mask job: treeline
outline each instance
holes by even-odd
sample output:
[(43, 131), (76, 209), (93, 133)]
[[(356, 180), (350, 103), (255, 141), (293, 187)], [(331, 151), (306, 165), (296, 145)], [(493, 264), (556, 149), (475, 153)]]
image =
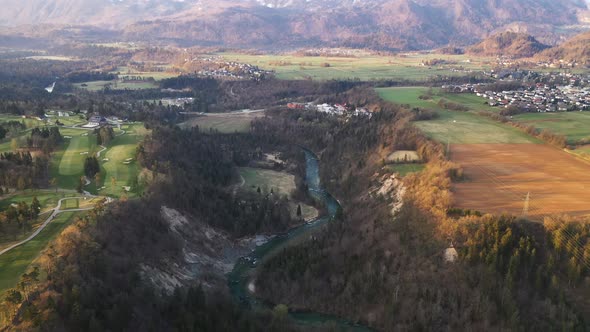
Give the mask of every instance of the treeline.
[(520, 130), (529, 135), (537, 138), (547, 143), (560, 148), (565, 148), (567, 145), (567, 138), (563, 135), (553, 133), (547, 129), (539, 129), (532, 125), (529, 125), (515, 121), (511, 121), (506, 117), (498, 114), (487, 112), (478, 112), (479, 115), (488, 117), (492, 119), (500, 122), (509, 124), (514, 127)]
[(33, 157), (30, 152), (7, 152), (0, 154), (0, 186), (7, 188), (14, 188), (21, 190), (32, 188), (40, 188), (46, 186), (48, 182), (49, 166), (49, 160), (47, 156), (37, 156)]
[(39, 128), (38, 127), (32, 129), (30, 137), (27, 140), (27, 147), (35, 149), (40, 149), (46, 154), (48, 154), (55, 149), (58, 145), (62, 143), (63, 139), (58, 127), (54, 127), (48, 128), (47, 127)]
[(457, 103), (444, 99), (446, 98), (442, 98), (438, 101), (437, 105), (442, 108), (444, 109), (458, 111), (465, 112), (469, 111), (469, 108), (459, 103)]
[(238, 181), (237, 166), (246, 166), (253, 160), (262, 158), (260, 151), (272, 145), (258, 141), (250, 135), (238, 134), (224, 135), (201, 132), (197, 127), (191, 130), (181, 130), (162, 127), (156, 127), (151, 134), (138, 149), (138, 161), (152, 172), (163, 175), (165, 180), (153, 182), (147, 195), (152, 199), (166, 205), (189, 213), (198, 217), (210, 225), (230, 232), (235, 236), (251, 235), (257, 232), (281, 232), (286, 230), (297, 221), (291, 215), (288, 200), (283, 196), (270, 192), (261, 192), (250, 195), (244, 194), (235, 195), (229, 186)]
[[(23, 232), (30, 230), (33, 221), (35, 221), (39, 216), (41, 209), (41, 204), (35, 195), (29, 205), (24, 201), (19, 202), (14, 205), (11, 204), (5, 211), (0, 212), (0, 233), (16, 237), (18, 232)], [(0, 187), (0, 195), (4, 192)]]
[(114, 130), (112, 127), (108, 126), (109, 127), (101, 127), (97, 129), (95, 129), (95, 133), (97, 138), (97, 145), (101, 146), (102, 145), (108, 145), (113, 138), (115, 137)]
[(71, 83), (80, 83), (92, 81), (110, 81), (116, 79), (117, 75), (106, 72), (90, 71), (83, 71), (81, 72), (74, 72), (67, 74), (66, 79)]

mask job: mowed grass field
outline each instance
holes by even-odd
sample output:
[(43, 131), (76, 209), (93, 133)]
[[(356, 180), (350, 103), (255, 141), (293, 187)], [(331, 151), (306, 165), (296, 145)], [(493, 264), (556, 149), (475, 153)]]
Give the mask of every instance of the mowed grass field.
[[(377, 89), (378, 93), (383, 99), (400, 104), (407, 104), (413, 107), (420, 107), (434, 110), (438, 113), (438, 118), (431, 120), (414, 122), (414, 124), (428, 136), (433, 139), (444, 143), (457, 144), (509, 143), (539, 143), (540, 141), (527, 135), (519, 130), (510, 126), (479, 115), (474, 111), (464, 112), (444, 110), (437, 105), (438, 99), (440, 99), (441, 95), (436, 95), (430, 100), (423, 100), (418, 98), (427, 92), (429, 88), (421, 87), (411, 87), (409, 88), (391, 88)], [(446, 94), (442, 96), (446, 98)]]
[(566, 136), (569, 144), (573, 144), (582, 139), (590, 139), (590, 112), (558, 112), (554, 113), (532, 113), (520, 114), (513, 117), (513, 120), (542, 129), (546, 129), (554, 133)]
[(540, 144), (462, 144), (451, 146), (451, 159), (461, 164), (464, 169), (466, 181), (452, 185), (456, 207), (478, 210), (484, 212), (522, 214), (525, 197), (530, 192), (529, 215), (535, 219), (541, 219), (545, 214), (564, 213), (574, 215), (590, 215), (590, 164), (551, 146)]
[(264, 112), (246, 113), (232, 112), (230, 113), (211, 113), (189, 119), (180, 126), (184, 128), (188, 128), (198, 126), (202, 131), (216, 130), (222, 133), (230, 133), (239, 132), (244, 133), (250, 131), (250, 125), (253, 119), (264, 116)]
[(0, 292), (10, 288), (15, 287), (20, 277), (27, 269), (34, 260), (38, 257), (40, 253), (48, 244), (52, 240), (72, 221), (77, 214), (74, 212), (65, 212), (60, 214), (36, 237), (32, 240), (21, 246), (17, 247), (1, 256), (0, 257)]
[(83, 165), (86, 157), (91, 156), (100, 149), (97, 145), (96, 140), (96, 136), (90, 131), (70, 129), (60, 130), (63, 136), (71, 136), (72, 138), (64, 140), (63, 148), (53, 153), (51, 164), (51, 171), (52, 177), (56, 178), (58, 187), (69, 189), (75, 189), (79, 182), (80, 177), (84, 175)]
[[(234, 53), (217, 53), (226, 60), (252, 64), (267, 70), (274, 70), (279, 79), (305, 79), (309, 78), (318, 80), (341, 79), (352, 79), (357, 78), (363, 81), (390, 79), (400, 79), (413, 81), (424, 80), (440, 75), (445, 76), (461, 76), (467, 73), (454, 71), (451, 69), (461, 67), (470, 70), (480, 70), (490, 68), (492, 61), (488, 58), (480, 58), (476, 59), (463, 55), (419, 54), (406, 54), (399, 56), (381, 56), (337, 57), (282, 55), (250, 55)], [(444, 59), (450, 63), (428, 67), (421, 65), (422, 61), (434, 59)], [(329, 67), (324, 65), (329, 63)]]
[[(99, 161), (101, 164), (101, 186), (96, 187), (105, 187), (97, 191), (99, 195), (107, 195), (115, 197), (119, 197), (124, 194), (128, 196), (134, 196), (138, 194), (140, 189), (137, 183), (137, 178), (139, 171), (139, 167), (135, 158), (138, 144), (149, 133), (141, 124), (124, 125), (121, 129), (125, 130), (125, 134), (118, 136), (107, 146), (107, 150), (101, 154)], [(125, 191), (123, 187), (131, 187), (129, 192)], [(103, 159), (109, 159), (104, 162)]]

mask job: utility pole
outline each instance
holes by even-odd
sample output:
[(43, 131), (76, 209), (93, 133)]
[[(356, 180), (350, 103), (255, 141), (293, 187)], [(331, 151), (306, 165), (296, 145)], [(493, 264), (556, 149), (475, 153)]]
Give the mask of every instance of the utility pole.
[(526, 196), (522, 213), (523, 218), (528, 216), (529, 208), (530, 196), (530, 192), (528, 192)]

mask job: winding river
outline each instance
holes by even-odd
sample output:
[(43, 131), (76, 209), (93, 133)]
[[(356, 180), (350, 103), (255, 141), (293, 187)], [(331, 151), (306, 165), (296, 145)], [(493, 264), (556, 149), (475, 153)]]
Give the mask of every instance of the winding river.
[[(263, 260), (287, 245), (303, 238), (315, 229), (329, 222), (336, 213), (340, 205), (338, 201), (321, 187), (319, 173), (319, 160), (311, 151), (304, 149), (306, 157), (306, 180), (311, 195), (316, 199), (323, 201), (327, 208), (328, 214), (329, 215), (317, 218), (308, 223), (290, 230), (287, 234), (276, 236), (267, 242), (257, 248), (248, 255), (239, 259), (234, 268), (228, 275), (229, 286), (232, 294), (236, 301), (244, 305), (252, 307), (265, 307), (266, 304), (256, 299), (248, 289), (251, 276), (255, 270), (257, 263)], [(291, 317), (299, 324), (303, 326), (314, 326), (328, 324), (335, 325), (343, 330), (350, 331), (371, 331), (369, 328), (363, 327), (333, 316), (310, 312), (304, 313), (290, 313)]]

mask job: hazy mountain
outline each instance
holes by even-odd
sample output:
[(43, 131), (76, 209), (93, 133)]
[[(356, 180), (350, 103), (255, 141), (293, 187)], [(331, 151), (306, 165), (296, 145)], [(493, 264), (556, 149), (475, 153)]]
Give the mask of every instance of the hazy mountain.
[[(588, 4), (583, 0), (338, 0), (91, 0), (0, 0), (0, 22), (7, 26), (16, 26), (26, 24), (72, 24), (119, 30), (123, 38), (133, 40), (169, 39), (189, 44), (210, 44), (243, 47), (291, 47), (315, 45), (365, 47), (395, 49), (421, 49), (437, 47), (448, 44), (468, 45), (478, 41), (492, 33), (507, 30), (531, 34), (546, 43), (556, 43), (573, 27), (579, 31), (588, 19)], [(46, 28), (36, 34), (48, 33)]]
[(533, 37), (527, 34), (511, 32), (503, 32), (489, 37), (477, 44), (467, 48), (466, 53), (475, 55), (486, 56), (495, 56), (499, 55), (510, 56), (517, 58), (526, 57), (531, 57), (540, 52), (550, 47), (540, 43)]
[(589, 65), (590, 63), (590, 32), (585, 32), (572, 38), (560, 45), (547, 50), (539, 54), (539, 58), (547, 60), (555, 60), (576, 61), (582, 64)]

